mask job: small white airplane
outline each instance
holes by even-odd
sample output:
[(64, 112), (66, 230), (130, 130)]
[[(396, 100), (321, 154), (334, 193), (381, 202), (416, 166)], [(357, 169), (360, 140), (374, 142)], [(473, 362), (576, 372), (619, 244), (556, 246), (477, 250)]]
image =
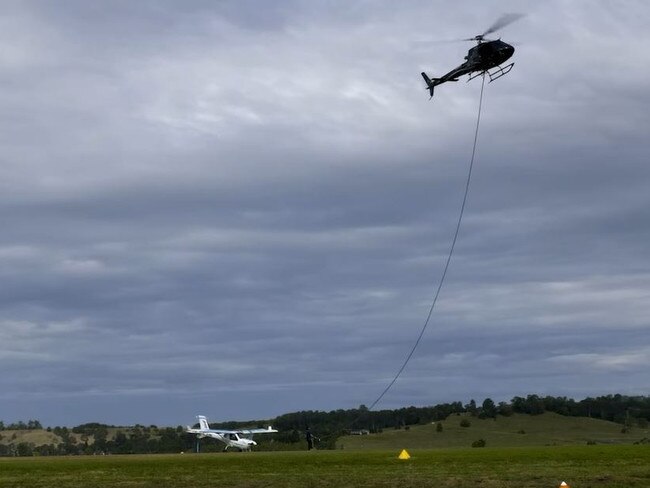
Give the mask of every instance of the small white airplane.
[(266, 429), (253, 429), (227, 430), (211, 429), (205, 416), (201, 415), (197, 416), (199, 422), (199, 428), (197, 429), (187, 426), (186, 433), (195, 434), (199, 440), (206, 437), (213, 438), (225, 443), (224, 452), (230, 447), (238, 448), (241, 451), (250, 451), (252, 447), (258, 444), (251, 439), (254, 434), (272, 433), (279, 432), (270, 426)]

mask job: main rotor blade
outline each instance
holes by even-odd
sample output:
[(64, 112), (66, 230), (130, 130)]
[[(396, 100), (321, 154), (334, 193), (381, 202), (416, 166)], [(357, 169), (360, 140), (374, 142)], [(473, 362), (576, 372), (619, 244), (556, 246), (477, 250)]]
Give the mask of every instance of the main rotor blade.
[(524, 16), (524, 14), (516, 13), (508, 13), (503, 15), (494, 22), (493, 25), (488, 28), (481, 36), (484, 36), (494, 32), (518, 20)]
[(422, 50), (426, 49), (430, 50), (436, 46), (441, 46), (445, 45), (456, 44), (463, 41), (462, 39), (443, 39), (427, 40), (424, 39), (420, 40), (414, 40), (409, 43), (409, 48), (415, 50)]
[(416, 39), (410, 42), (414, 45), (422, 45), (443, 44), (456, 43), (461, 42), (467, 40), (465, 39), (457, 38), (453, 39)]

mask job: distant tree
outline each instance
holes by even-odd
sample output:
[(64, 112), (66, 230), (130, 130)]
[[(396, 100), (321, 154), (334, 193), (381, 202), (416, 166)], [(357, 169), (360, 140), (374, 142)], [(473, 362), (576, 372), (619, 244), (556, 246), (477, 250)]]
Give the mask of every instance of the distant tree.
[(97, 426), (92, 432), (92, 434), (94, 439), (93, 448), (95, 452), (105, 452), (106, 450), (107, 439), (108, 435), (108, 431), (107, 427), (103, 426)]
[(280, 431), (276, 436), (277, 440), (284, 443), (289, 444), (297, 443), (301, 441), (301, 437), (300, 432), (296, 429), (288, 431), (284, 431), (280, 430)]
[(150, 450), (150, 446), (149, 442), (150, 438), (148, 431), (140, 426), (136, 426), (132, 431), (129, 440), (130, 447), (130, 451), (138, 453), (148, 453)]
[(462, 427), (466, 427), (466, 428), (471, 426), (471, 423), (469, 419), (467, 418), (463, 418), (460, 422), (460, 426)]
[(478, 409), (476, 403), (474, 399), (471, 399), (469, 403), (465, 406), (466, 411), (471, 415), (476, 417), (478, 413)]
[(89, 452), (89, 446), (88, 442), (89, 438), (88, 435), (84, 434), (83, 433), (80, 437), (80, 439), (83, 444), (83, 448), (84, 452)]
[(497, 409), (495, 404), (493, 400), (487, 397), (482, 403), (481, 412), (479, 416), (482, 418), (496, 418), (497, 413)]
[(514, 396), (516, 397), (513, 397), (510, 404), (513, 412), (520, 413), (525, 413), (525, 398), (523, 398), (519, 396)]
[(124, 432), (118, 432), (115, 436), (114, 440), (110, 443), (111, 451), (116, 453), (123, 454), (130, 453), (130, 445), (129, 440)]
[(528, 395), (526, 400), (528, 413), (532, 415), (538, 415), (544, 413), (545, 409), (544, 408), (544, 403), (540, 397), (536, 395)]
[(514, 397), (511, 402), (512, 406), (514, 412), (527, 414), (534, 415), (538, 415), (544, 413), (544, 402), (539, 396), (535, 395), (528, 395), (525, 399), (521, 397)]
[(41, 456), (45, 456), (56, 455), (57, 451), (55, 446), (51, 444), (43, 444), (45, 445), (36, 446), (34, 449), (34, 453)]
[(464, 411), (464, 408), (461, 401), (457, 401), (450, 404), (443, 404), (448, 407), (450, 411), (448, 415), (452, 413), (460, 413)]
[(501, 401), (503, 402), (499, 402), (497, 409), (497, 413), (500, 415), (508, 417), (514, 414), (512, 406), (509, 403)]
[(186, 445), (184, 432), (177, 432), (175, 428), (168, 428), (158, 429), (159, 437), (157, 440), (150, 439), (148, 445), (151, 452), (168, 453), (184, 451), (191, 449), (191, 441), (190, 445)]
[(27, 428), (27, 423), (26, 425), (22, 420), (15, 423), (10, 424), (7, 426), (7, 430), (26, 430)]
[(26, 442), (20, 442), (16, 447), (16, 451), (18, 456), (24, 457), (33, 455), (33, 451), (34, 447), (33, 444)]
[(544, 407), (545, 411), (553, 412), (557, 413), (561, 415), (571, 415), (576, 408), (574, 400), (570, 399), (566, 397), (558, 397), (546, 396), (541, 399)]
[(441, 422), (438, 422), (436, 425), (436, 431), (438, 432), (442, 432), (443, 430), (443, 426)]

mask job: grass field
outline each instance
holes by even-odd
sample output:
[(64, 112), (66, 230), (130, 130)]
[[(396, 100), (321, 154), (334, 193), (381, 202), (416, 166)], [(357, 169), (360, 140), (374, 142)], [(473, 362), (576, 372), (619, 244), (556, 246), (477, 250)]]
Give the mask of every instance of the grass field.
[(650, 488), (650, 445), (619, 445), (611, 446), (413, 450), (411, 460), (397, 460), (398, 451), (314, 451), (310, 452), (149, 455), (115, 456), (7, 458), (0, 459), (0, 487), (54, 488), (105, 487), (248, 487), (281, 487), (285, 488), (336, 487), (464, 488), (469, 487), (530, 488), (557, 487), (563, 479), (573, 488)]
[[(546, 413), (538, 416), (516, 415), (483, 420), (465, 415), (458, 416), (453, 415), (441, 422), (443, 431), (438, 433), (434, 424), (413, 426), (408, 430), (385, 429), (383, 433), (364, 436), (348, 436), (338, 439), (337, 446), (346, 450), (369, 449), (393, 449), (397, 447), (409, 449), (418, 448), (424, 449), (458, 447), (470, 447), (473, 441), (484, 439), (489, 447), (557, 446), (562, 445), (584, 445), (588, 443), (605, 444), (631, 444), (644, 438), (650, 438), (649, 429), (632, 428), (629, 433), (621, 433), (621, 424), (582, 417), (567, 417), (552, 413)], [(470, 427), (461, 427), (460, 422), (464, 418), (471, 422)]]

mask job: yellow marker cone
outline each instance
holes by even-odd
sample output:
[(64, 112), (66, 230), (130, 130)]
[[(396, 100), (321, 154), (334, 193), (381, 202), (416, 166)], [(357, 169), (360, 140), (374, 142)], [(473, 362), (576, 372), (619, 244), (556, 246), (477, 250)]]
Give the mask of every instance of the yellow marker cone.
[(561, 487), (559, 488), (570, 488), (568, 484), (564, 481), (562, 481), (559, 486)]
[(405, 460), (410, 459), (411, 456), (409, 454), (405, 449), (403, 449), (398, 457), (398, 459)]

